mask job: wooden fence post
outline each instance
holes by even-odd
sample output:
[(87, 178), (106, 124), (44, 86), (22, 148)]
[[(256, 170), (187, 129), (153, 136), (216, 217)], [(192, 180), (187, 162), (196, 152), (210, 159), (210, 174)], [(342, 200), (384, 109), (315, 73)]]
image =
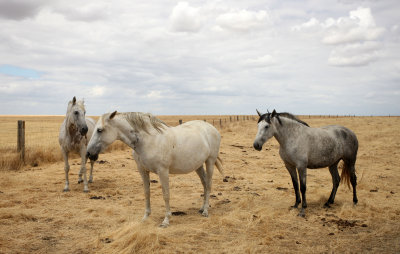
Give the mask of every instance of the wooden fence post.
[(25, 121), (21, 120), (18, 120), (18, 128), (17, 145), (17, 152), (20, 153), (20, 159), (23, 164), (25, 157)]
[(179, 122), (180, 126), (182, 124), (182, 120), (180, 118)]

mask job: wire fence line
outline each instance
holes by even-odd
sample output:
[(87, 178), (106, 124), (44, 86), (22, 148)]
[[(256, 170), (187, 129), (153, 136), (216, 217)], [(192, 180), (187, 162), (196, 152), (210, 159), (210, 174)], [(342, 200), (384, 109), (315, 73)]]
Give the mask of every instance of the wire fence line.
[[(12, 152), (17, 150), (18, 120), (23, 120), (25, 123), (25, 147), (28, 149), (34, 149), (38, 147), (47, 147), (51, 149), (59, 147), (58, 138), (61, 125), (64, 119), (64, 116), (0, 116), (0, 150), (5, 151)], [(170, 126), (175, 126), (191, 120), (203, 120), (213, 125), (218, 128), (224, 128), (230, 123), (248, 120), (254, 120), (255, 116), (243, 115), (228, 116), (224, 115), (219, 116), (159, 116), (160, 119)], [(92, 117), (96, 119), (99, 117)]]

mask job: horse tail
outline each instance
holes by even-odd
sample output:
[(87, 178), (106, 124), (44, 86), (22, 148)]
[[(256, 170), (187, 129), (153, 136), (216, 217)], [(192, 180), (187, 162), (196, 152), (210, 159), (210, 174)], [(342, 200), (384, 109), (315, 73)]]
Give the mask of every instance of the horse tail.
[(223, 164), (222, 159), (218, 156), (216, 161), (215, 164), (217, 168), (221, 174), (223, 176), (224, 176), (222, 164)]
[(345, 162), (342, 165), (342, 171), (341, 176), (342, 182), (347, 184), (347, 185), (350, 190), (350, 173), (351, 175), (349, 164)]

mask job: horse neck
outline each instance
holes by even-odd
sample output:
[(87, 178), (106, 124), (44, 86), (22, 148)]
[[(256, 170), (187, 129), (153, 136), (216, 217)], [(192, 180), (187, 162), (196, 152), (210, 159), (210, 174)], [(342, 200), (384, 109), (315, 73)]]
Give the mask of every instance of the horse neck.
[(76, 136), (77, 131), (78, 133), (76, 123), (72, 121), (73, 117), (71, 115), (70, 117), (70, 112), (67, 112), (66, 117), (65, 123), (65, 127), (66, 135), (72, 137)]
[(291, 140), (296, 138), (299, 134), (300, 130), (304, 127), (302, 124), (290, 119), (284, 118), (282, 117), (280, 118), (282, 123), (281, 125), (277, 120), (275, 124), (276, 131), (275, 135), (274, 135), (278, 142), (281, 146), (286, 146), (287, 143), (290, 143)]

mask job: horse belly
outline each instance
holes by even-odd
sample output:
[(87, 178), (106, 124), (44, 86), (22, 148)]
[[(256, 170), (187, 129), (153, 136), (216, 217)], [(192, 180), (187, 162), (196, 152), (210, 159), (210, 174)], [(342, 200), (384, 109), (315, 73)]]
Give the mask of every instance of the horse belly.
[(174, 147), (173, 159), (170, 168), (170, 173), (175, 174), (187, 173), (196, 170), (202, 166), (209, 156), (209, 150), (203, 145), (193, 146), (195, 145), (185, 145), (181, 147)]
[(331, 146), (318, 149), (313, 149), (311, 153), (309, 154), (307, 168), (314, 169), (326, 167), (328, 167), (332, 165), (341, 159), (341, 157), (339, 152), (336, 146), (333, 145)]
[(191, 123), (194, 125), (188, 126), (184, 126), (176, 129), (180, 132), (175, 134), (175, 140), (174, 144), (172, 148), (172, 160), (170, 168), (170, 173), (176, 174), (183, 173), (187, 173), (196, 170), (202, 166), (206, 160), (210, 157), (211, 151), (208, 137), (206, 133), (194, 123)]

